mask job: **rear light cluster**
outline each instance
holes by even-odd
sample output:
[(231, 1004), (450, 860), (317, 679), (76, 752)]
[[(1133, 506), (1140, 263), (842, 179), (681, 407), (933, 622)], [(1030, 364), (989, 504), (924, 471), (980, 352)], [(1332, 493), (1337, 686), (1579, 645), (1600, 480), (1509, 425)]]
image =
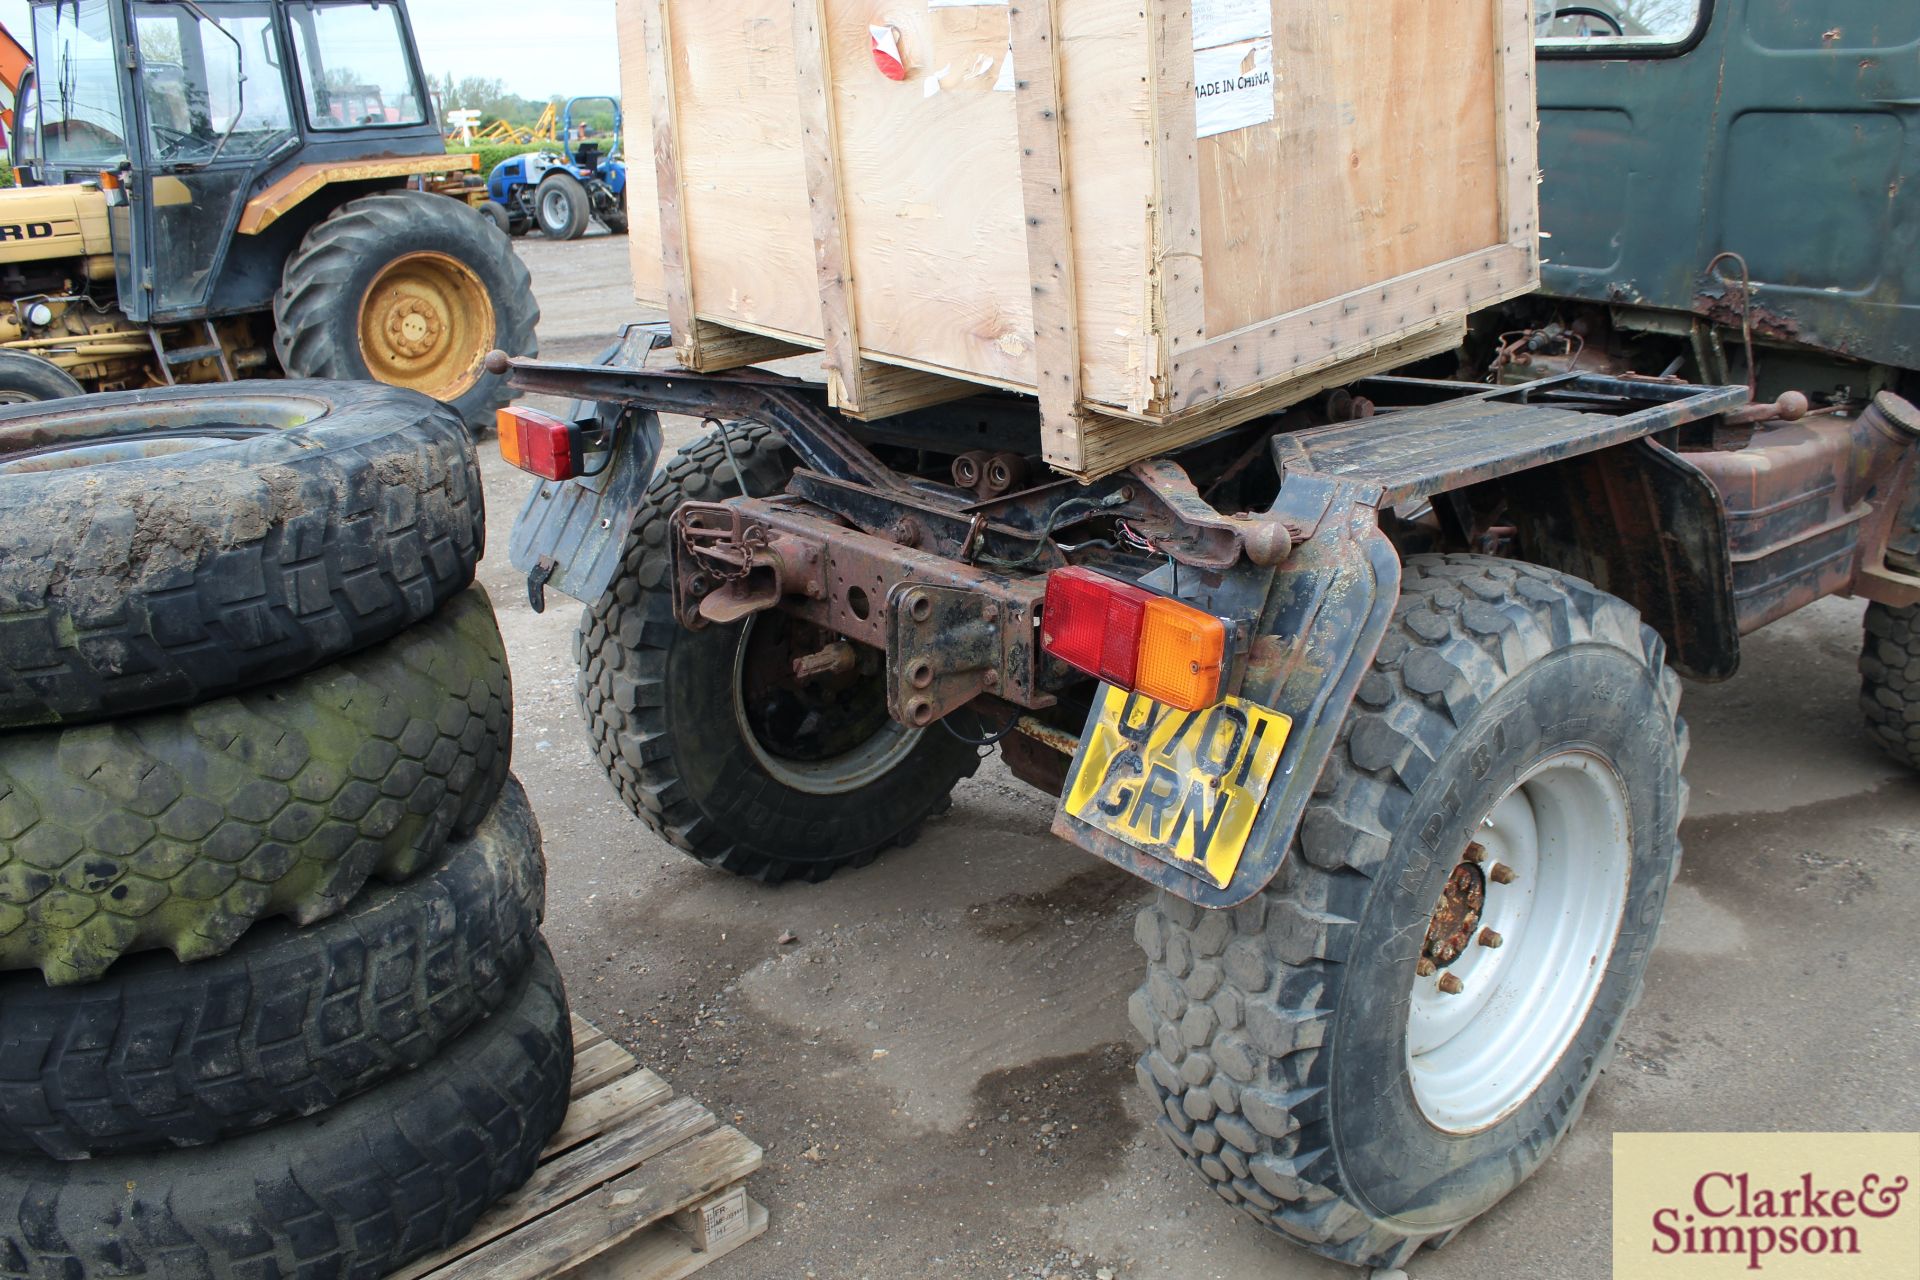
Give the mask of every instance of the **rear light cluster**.
[(1085, 568), (1069, 567), (1049, 575), (1042, 626), (1042, 646), (1049, 654), (1104, 681), (1185, 710), (1202, 710), (1218, 702), (1226, 651), (1226, 626), (1222, 620), (1182, 603)]
[(583, 448), (580, 430), (573, 425), (532, 409), (508, 407), (497, 412), (498, 441), (501, 454), (511, 465), (551, 481), (565, 481), (581, 475)]

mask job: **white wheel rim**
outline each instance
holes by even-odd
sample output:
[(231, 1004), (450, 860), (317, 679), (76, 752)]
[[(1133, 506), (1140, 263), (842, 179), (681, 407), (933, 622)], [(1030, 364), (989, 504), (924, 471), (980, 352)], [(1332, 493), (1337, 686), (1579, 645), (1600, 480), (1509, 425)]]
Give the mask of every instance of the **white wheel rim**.
[[(1624, 784), (1611, 766), (1592, 754), (1575, 751), (1550, 757), (1528, 772), (1482, 822), (1474, 839), (1482, 846), (1485, 904), (1466, 949), (1433, 974), (1414, 978), (1408, 1015), (1407, 1058), (1414, 1099), (1430, 1124), (1449, 1133), (1477, 1133), (1503, 1120), (1539, 1088), (1583, 1026), (1603, 979), (1624, 915), (1631, 869), (1631, 826)], [(1484, 928), (1501, 936), (1492, 948), (1478, 941)], [(1492, 870), (1499, 865), (1512, 869), (1512, 880), (1502, 884)], [(1450, 974), (1458, 992), (1441, 987)]]

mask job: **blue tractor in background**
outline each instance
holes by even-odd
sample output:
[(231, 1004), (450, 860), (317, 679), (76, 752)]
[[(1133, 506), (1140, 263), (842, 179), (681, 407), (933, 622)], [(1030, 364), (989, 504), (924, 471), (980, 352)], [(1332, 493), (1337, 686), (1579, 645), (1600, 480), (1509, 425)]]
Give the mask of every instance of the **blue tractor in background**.
[[(561, 130), (560, 150), (524, 154), (502, 161), (490, 175), (487, 213), (512, 236), (521, 236), (536, 227), (553, 240), (579, 239), (596, 218), (617, 236), (628, 230), (626, 170), (620, 144), (623, 122), (619, 100), (607, 96), (571, 98), (566, 105)], [(576, 111), (584, 104), (610, 105), (613, 123), (611, 134), (593, 137), (589, 126), (575, 124)]]

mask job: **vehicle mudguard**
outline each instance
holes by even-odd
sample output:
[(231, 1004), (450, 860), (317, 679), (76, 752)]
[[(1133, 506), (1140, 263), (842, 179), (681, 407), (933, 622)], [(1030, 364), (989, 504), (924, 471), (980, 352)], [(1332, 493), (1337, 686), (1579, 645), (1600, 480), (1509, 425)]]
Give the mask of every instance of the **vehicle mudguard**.
[[(623, 545), (662, 450), (662, 434), (658, 414), (613, 403), (575, 401), (568, 411), (568, 420), (605, 431), (614, 442), (612, 454), (594, 474), (562, 482), (540, 482), (529, 495), (510, 537), (509, 561), (528, 576), (529, 601), (537, 612), (544, 611), (546, 589), (550, 588), (584, 603), (593, 603), (610, 587), (619, 570)], [(595, 360), (599, 365), (640, 367), (660, 344), (672, 341), (659, 327), (637, 324), (626, 327), (620, 340)]]
[(1353, 699), (1386, 634), (1399, 598), (1403, 568), (1397, 551), (1378, 525), (1379, 485), (1310, 474), (1288, 475), (1273, 509), (1300, 536), (1289, 559), (1274, 572), (1238, 696), (1288, 715), (1294, 724), (1234, 877), (1224, 889), (1059, 812), (1053, 832), (1179, 897), (1211, 909), (1229, 908), (1251, 899), (1279, 873), (1319, 777), (1335, 745)]

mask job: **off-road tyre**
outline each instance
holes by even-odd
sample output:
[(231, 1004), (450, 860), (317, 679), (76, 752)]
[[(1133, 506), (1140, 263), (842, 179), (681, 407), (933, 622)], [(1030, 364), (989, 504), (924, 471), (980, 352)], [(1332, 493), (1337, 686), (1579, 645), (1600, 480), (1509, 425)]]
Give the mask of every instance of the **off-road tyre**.
[(511, 234), (511, 219), (507, 210), (496, 202), (489, 200), (478, 206), (480, 212), (503, 234)]
[(507, 1005), (422, 1067), (317, 1116), (198, 1149), (62, 1163), (22, 1154), (0, 1158), (0, 1275), (80, 1280), (132, 1277), (250, 1280), (292, 1276), (373, 1280), (458, 1241), (491, 1204), (525, 1183), (566, 1111), (572, 1066), (571, 1030), (564, 989), (544, 943)]
[(302, 930), (280, 920), (256, 925), (226, 956), (190, 966), (153, 954), (126, 959), (94, 986), (49, 991), (36, 975), (7, 975), (0, 988), (0, 1150), (75, 1159), (198, 1146), (319, 1113), (436, 1057), (442, 1048), (502, 1006), (531, 964), (544, 904), (544, 867), (539, 831), (524, 791), (513, 782), (473, 837), (449, 845), (436, 866), (402, 885), (371, 885), (338, 916)]
[[(905, 760), (854, 792), (829, 796), (803, 793), (769, 774), (744, 741), (733, 711), (734, 655), (740, 642), (740, 626), (687, 631), (674, 616), (670, 577), (671, 516), (684, 501), (720, 501), (740, 491), (717, 431), (683, 448), (653, 479), (626, 542), (622, 566), (611, 590), (585, 611), (575, 640), (579, 697), (597, 756), (629, 808), (663, 838), (710, 867), (766, 882), (823, 880), (840, 869), (866, 865), (887, 849), (913, 841), (927, 818), (948, 808), (952, 787), (978, 768), (978, 751), (937, 726), (926, 731)], [(731, 426), (732, 447), (752, 497), (782, 490), (794, 464), (775, 432), (756, 423)]]
[(340, 912), (372, 876), (401, 880), (433, 863), (448, 840), (478, 826), (504, 786), (510, 753), (511, 687), (501, 638), (485, 594), (477, 586), (430, 619), (389, 642), (314, 673), (185, 709), (95, 726), (0, 736), (0, 969), (39, 969), (54, 986), (93, 981), (126, 952), (163, 948), (184, 962), (223, 955), (256, 921), (284, 915), (305, 926)]
[(1865, 613), (1863, 653), (1859, 664), (1862, 678), (1861, 706), (1871, 732), (1889, 756), (1912, 768), (1920, 769), (1920, 605), (1895, 608), (1875, 603), (1869, 605)]
[[(1400, 1266), (1424, 1243), (1440, 1244), (1531, 1175), (1576, 1120), (1634, 1002), (1678, 860), (1687, 737), (1662, 643), (1629, 606), (1581, 581), (1527, 565), (1474, 555), (1410, 558), (1402, 599), (1276, 882), (1241, 907), (1213, 913), (1163, 893), (1137, 917), (1136, 938), (1148, 956), (1147, 979), (1130, 1001), (1130, 1020), (1147, 1044), (1136, 1072), (1166, 1137), (1226, 1201), (1315, 1252), (1357, 1266)], [(1569, 742), (1610, 759), (1627, 786), (1633, 832), (1628, 897), (1613, 952), (1584, 1024), (1538, 1088), (1492, 1127), (1462, 1137), (1428, 1124), (1411, 1092), (1406, 1052), (1408, 1000), (1430, 913), (1480, 818), (1531, 762)]]
[[(361, 349), (359, 326), (362, 306), (374, 282), (392, 263), (411, 254), (433, 254), (451, 258), (479, 278), (493, 309), (493, 348), (518, 356), (537, 355), (538, 308), (529, 271), (491, 219), (463, 202), (427, 193), (399, 189), (350, 201), (309, 231), (296, 254), (287, 262), (274, 304), (276, 353), (289, 376), (355, 381), (375, 380)], [(471, 384), (444, 399), (474, 433), (492, 424), (496, 410), (514, 398), (503, 377), (474, 364)]]
[[(0, 728), (86, 722), (188, 705), (309, 670), (388, 639), (428, 616), (468, 586), (484, 549), (484, 496), (473, 449), (453, 416), (424, 396), (372, 384), (255, 384), (98, 395), (77, 401), (0, 410)], [(199, 430), (234, 434), (187, 451), (88, 464), (106, 449), (178, 445)]]
[[(579, 179), (568, 173), (556, 171), (543, 178), (533, 194), (535, 218), (543, 234), (550, 239), (562, 241), (577, 240), (585, 234), (591, 224), (592, 202), (586, 187)], [(566, 205), (562, 211), (562, 194)]]
[(50, 361), (22, 352), (0, 350), (0, 405), (33, 403), (62, 399), (85, 394), (84, 386)]

